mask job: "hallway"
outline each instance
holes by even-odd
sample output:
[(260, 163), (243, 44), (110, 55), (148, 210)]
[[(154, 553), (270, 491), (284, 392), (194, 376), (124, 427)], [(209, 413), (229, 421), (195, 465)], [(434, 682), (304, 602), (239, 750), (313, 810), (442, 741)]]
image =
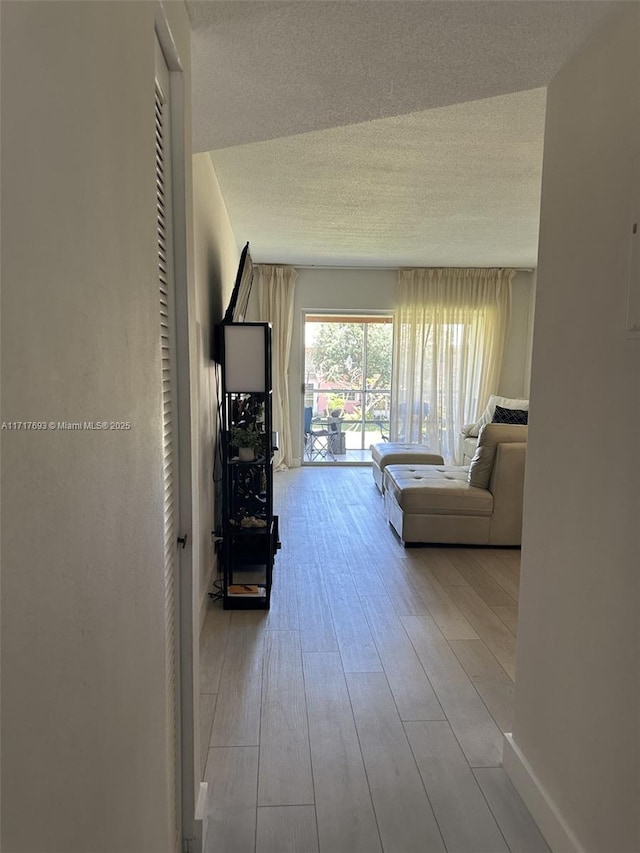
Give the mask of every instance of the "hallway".
[(201, 760), (209, 786), (208, 853), (421, 853), (429, 851), (540, 853), (549, 850), (501, 767), (502, 733), (511, 729), (520, 551), (515, 550), (448, 548), (403, 549), (382, 516), (382, 501), (367, 467), (298, 469), (274, 475), (282, 545), (276, 559), (270, 612), (223, 611), (217, 602), (209, 606), (201, 642)]

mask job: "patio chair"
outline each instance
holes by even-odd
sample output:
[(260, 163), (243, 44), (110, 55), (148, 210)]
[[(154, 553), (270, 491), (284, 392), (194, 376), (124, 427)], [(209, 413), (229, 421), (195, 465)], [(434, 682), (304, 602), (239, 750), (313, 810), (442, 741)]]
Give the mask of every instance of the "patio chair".
[(312, 407), (304, 407), (304, 457), (309, 461), (315, 461), (319, 459), (325, 459), (329, 458), (335, 462), (335, 456), (332, 445), (332, 441), (333, 433), (326, 429), (319, 429), (314, 430), (312, 426)]

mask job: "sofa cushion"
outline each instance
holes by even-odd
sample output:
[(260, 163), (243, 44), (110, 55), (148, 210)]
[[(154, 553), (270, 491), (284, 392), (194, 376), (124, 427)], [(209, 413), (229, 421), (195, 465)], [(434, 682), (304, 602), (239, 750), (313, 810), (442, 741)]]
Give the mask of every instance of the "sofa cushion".
[(471, 436), (478, 436), (480, 429), (484, 424), (491, 423), (492, 421), (496, 405), (509, 409), (529, 410), (529, 399), (519, 399), (502, 397), (497, 395), (491, 395), (486, 408), (478, 421), (475, 425), (466, 425), (465, 434)]
[(494, 463), (497, 445), (500, 443), (527, 442), (528, 427), (521, 425), (495, 424), (490, 423), (482, 426), (480, 430), (477, 447), (468, 471), (468, 481), (470, 485), (484, 489), (488, 488)]
[(385, 488), (405, 513), (416, 514), (432, 514), (490, 516), (493, 510), (493, 498), (490, 492), (470, 485), (467, 480), (467, 470), (459, 466), (435, 465), (388, 465), (385, 470)]
[(492, 421), (492, 423), (497, 423), (519, 425), (528, 425), (528, 410), (512, 409), (506, 408), (496, 405)]

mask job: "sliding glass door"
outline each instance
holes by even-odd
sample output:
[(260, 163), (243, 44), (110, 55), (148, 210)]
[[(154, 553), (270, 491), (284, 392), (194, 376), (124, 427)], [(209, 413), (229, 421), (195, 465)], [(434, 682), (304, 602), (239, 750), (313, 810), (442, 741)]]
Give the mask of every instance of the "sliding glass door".
[(370, 460), (369, 444), (388, 438), (390, 411), (393, 324), (391, 316), (371, 315), (351, 315), (308, 314), (305, 319), (304, 414), (305, 447), (304, 462), (361, 462)]

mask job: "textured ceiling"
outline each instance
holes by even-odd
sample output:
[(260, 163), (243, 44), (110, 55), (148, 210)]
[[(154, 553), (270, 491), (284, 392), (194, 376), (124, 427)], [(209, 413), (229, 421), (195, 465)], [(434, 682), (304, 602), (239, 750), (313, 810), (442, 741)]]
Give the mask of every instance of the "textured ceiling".
[(255, 260), (298, 264), (397, 265), (536, 265), (545, 87), (573, 51), (614, 7), (612, 2), (509, 0), (468, 2), (300, 0), (293, 2), (197, 2), (187, 2), (193, 26), (193, 123), (195, 151), (210, 150), (238, 243), (249, 240)]
[(286, 259), (290, 263), (329, 263), (366, 266), (439, 265), (535, 265), (537, 238), (545, 88), (537, 90), (355, 125), (215, 151), (211, 155), (224, 198), (228, 200), (236, 235), (248, 235), (255, 259)]

